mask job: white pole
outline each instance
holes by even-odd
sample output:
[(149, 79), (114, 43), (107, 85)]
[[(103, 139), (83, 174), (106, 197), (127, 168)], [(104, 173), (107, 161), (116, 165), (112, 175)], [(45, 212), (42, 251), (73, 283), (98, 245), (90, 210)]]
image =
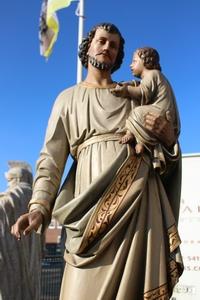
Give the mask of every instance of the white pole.
[[(83, 36), (84, 20), (84, 0), (79, 0), (79, 9), (78, 14), (79, 18), (78, 35), (78, 48), (82, 40)], [(81, 82), (82, 80), (82, 70), (83, 68), (80, 60), (78, 56), (77, 61), (77, 83)]]

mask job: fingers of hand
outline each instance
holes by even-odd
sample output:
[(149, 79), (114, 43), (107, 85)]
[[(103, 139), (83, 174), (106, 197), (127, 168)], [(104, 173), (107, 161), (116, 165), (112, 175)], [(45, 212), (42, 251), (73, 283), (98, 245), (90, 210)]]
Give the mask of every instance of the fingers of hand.
[(149, 113), (148, 112), (146, 116), (145, 114), (145, 127), (149, 129), (150, 130), (154, 128), (155, 127), (155, 123), (156, 117)]
[(110, 91), (113, 95), (117, 96), (115, 95), (118, 95), (121, 90), (121, 87), (118, 88), (117, 86), (115, 89), (111, 89)]
[(115, 89), (111, 90), (111, 93), (116, 96), (121, 96), (123, 92), (122, 88), (121, 87), (117, 88), (117, 86)]
[(21, 237), (21, 234), (25, 235), (29, 234), (32, 230), (37, 230), (40, 225), (42, 224), (43, 218), (41, 212), (35, 211), (33, 211), (33, 212), (25, 214), (19, 217), (15, 224), (13, 225), (11, 229), (11, 232), (19, 241)]
[(21, 239), (21, 235), (19, 231), (16, 227), (15, 224), (11, 227), (11, 233), (14, 237), (15, 236), (16, 239), (19, 240)]
[(120, 144), (125, 144), (126, 142), (126, 138), (124, 137), (122, 137), (119, 141)]
[(115, 90), (116, 92), (120, 92), (123, 91), (123, 87), (121, 85), (120, 87), (116, 87)]
[(145, 127), (150, 130), (154, 131), (154, 133), (160, 134), (162, 132), (166, 125), (167, 120), (161, 116), (159, 116), (155, 114), (151, 113), (147, 113), (145, 117)]
[(32, 223), (27, 227), (26, 228), (23, 232), (23, 236), (24, 234), (25, 236), (32, 232), (33, 230), (37, 231), (38, 227), (39, 227), (36, 221), (32, 221), (34, 222), (30, 222)]
[(19, 240), (21, 238), (21, 234), (28, 225), (28, 214), (23, 214), (25, 215), (20, 216), (14, 225), (13, 225), (11, 229), (11, 233)]

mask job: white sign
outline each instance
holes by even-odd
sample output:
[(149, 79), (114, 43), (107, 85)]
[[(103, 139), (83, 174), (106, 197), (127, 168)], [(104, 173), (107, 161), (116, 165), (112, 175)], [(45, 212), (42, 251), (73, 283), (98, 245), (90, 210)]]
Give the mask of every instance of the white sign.
[(180, 279), (179, 283), (175, 287), (174, 292), (171, 300), (200, 300), (200, 154), (192, 155), (183, 155), (182, 166), (182, 184), (181, 203), (179, 221), (179, 232), (182, 242), (181, 246), (180, 246), (183, 257), (184, 265), (185, 269), (183, 274)]

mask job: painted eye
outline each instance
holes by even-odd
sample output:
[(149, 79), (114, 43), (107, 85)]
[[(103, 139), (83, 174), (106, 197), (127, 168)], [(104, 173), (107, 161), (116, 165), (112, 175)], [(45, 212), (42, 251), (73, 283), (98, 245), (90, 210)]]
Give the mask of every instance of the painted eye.
[(101, 39), (97, 41), (99, 42), (98, 43), (103, 45), (105, 42), (105, 40)]

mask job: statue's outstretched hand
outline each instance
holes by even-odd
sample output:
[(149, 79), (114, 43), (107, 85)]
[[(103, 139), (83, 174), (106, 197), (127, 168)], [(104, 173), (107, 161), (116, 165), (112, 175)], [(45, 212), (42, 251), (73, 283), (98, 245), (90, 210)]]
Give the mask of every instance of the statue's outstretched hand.
[(26, 235), (27, 235), (34, 230), (35, 231), (37, 231), (39, 227), (43, 222), (43, 216), (41, 212), (37, 210), (34, 210), (34, 211), (24, 214), (19, 217), (16, 222), (12, 227), (11, 229), (11, 233), (19, 240), (21, 239), (21, 234)]

